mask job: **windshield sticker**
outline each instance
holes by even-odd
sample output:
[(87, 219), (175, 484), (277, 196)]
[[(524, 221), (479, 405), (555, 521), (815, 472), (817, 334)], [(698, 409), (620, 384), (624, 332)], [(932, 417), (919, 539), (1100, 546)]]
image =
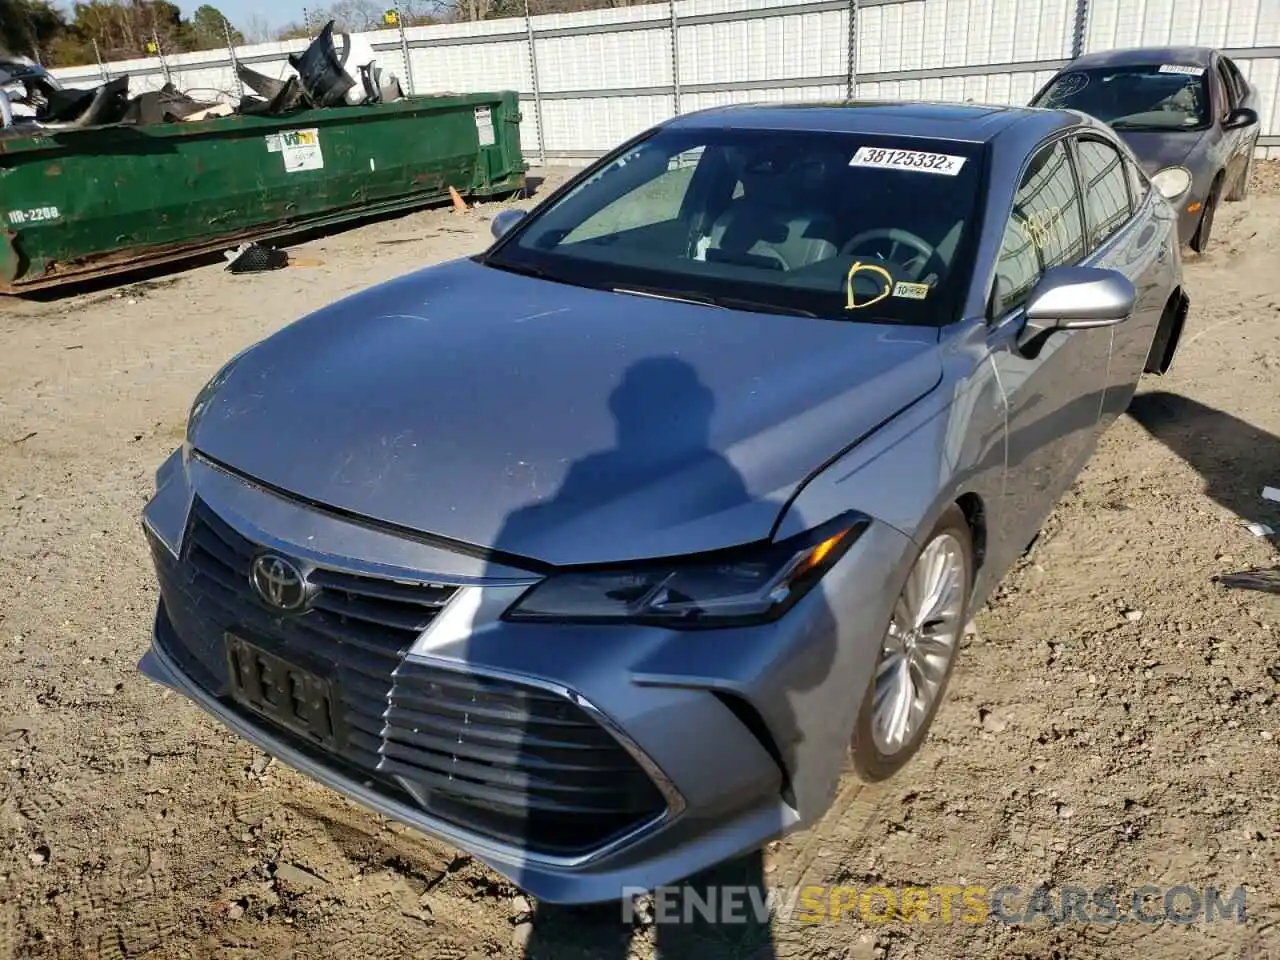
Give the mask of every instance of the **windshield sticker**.
[[(846, 291), (847, 297), (846, 310), (852, 310), (861, 309), (872, 305), (884, 299), (890, 295), (893, 285), (893, 279), (888, 270), (881, 266), (854, 261), (846, 277)], [(857, 302), (854, 293), (854, 278), (861, 275), (870, 277), (875, 281), (878, 291), (875, 296), (862, 302)]]
[(1204, 68), (1186, 65), (1166, 64), (1161, 64), (1157, 72), (1169, 74), (1182, 74), (1192, 76), (1202, 76), (1205, 72)]
[(858, 167), (871, 167), (910, 170), (952, 176), (958, 175), (966, 161), (964, 157), (911, 150), (873, 148), (864, 146), (858, 149), (848, 165)]
[(894, 285), (892, 295), (896, 298), (900, 298), (918, 300), (922, 300), (927, 298), (929, 291), (929, 285), (925, 283), (916, 283), (901, 281)]

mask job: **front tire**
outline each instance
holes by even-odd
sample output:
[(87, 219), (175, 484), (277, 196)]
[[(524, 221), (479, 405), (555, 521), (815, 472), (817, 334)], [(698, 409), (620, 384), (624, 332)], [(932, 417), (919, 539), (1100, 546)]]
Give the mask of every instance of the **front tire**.
[(971, 531), (962, 510), (953, 504), (941, 517), (917, 555), (884, 634), (872, 678), (862, 702), (851, 741), (851, 761), (857, 775), (866, 782), (885, 780), (903, 767), (919, 749), (943, 699), (968, 618), (975, 566)]

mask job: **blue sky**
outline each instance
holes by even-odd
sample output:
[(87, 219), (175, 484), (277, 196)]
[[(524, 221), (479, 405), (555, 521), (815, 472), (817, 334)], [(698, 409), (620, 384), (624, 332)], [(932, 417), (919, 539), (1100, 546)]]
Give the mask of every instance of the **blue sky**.
[[(242, 29), (252, 17), (265, 21), (271, 28), (279, 28), (291, 22), (301, 22), (303, 4), (288, 0), (286, 2), (264, 3), (260, 0), (220, 0), (214, 3), (234, 26)], [(176, 0), (185, 17), (189, 15), (201, 4), (196, 0)], [(314, 2), (310, 5), (316, 9), (323, 4)]]
[[(307, 0), (287, 0), (265, 3), (261, 0), (212, 0), (213, 5), (220, 9), (235, 27), (242, 29), (254, 19), (274, 29), (281, 28), (291, 23), (301, 23), (303, 6), (310, 6), (314, 11), (326, 5), (324, 0), (312, 0), (308, 5)], [(189, 17), (201, 4), (211, 0), (172, 0), (180, 9), (185, 17)], [(63, 0), (56, 4), (69, 14), (72, 6), (72, 0)]]

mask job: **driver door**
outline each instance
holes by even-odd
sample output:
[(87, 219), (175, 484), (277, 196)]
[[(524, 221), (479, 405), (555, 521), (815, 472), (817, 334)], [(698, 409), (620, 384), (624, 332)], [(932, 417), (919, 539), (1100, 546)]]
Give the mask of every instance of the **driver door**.
[(999, 540), (1009, 553), (998, 561), (1010, 564), (1036, 534), (1045, 519), (1093, 450), (1108, 377), (1112, 331), (1105, 328), (1055, 331), (1033, 355), (1023, 350), (1017, 342), (1025, 321), (1023, 307), (1046, 268), (1080, 263), (1087, 251), (1083, 206), (1073, 157), (1064, 138), (1040, 148), (1023, 173), (1007, 223), (998, 265), (989, 342), (993, 362), (1006, 403), (1006, 468)]
[(1244, 127), (1226, 128), (1226, 122), (1234, 111), (1241, 107), (1254, 107), (1254, 104), (1245, 102), (1249, 91), (1243, 79), (1237, 72), (1233, 73), (1233, 65), (1224, 57), (1219, 57), (1216, 62), (1216, 85), (1221, 91), (1217, 122), (1222, 129), (1223, 166), (1226, 172), (1223, 190), (1229, 192), (1230, 188), (1238, 184), (1241, 178), (1249, 175), (1249, 161), (1254, 150), (1259, 131), (1259, 124)]

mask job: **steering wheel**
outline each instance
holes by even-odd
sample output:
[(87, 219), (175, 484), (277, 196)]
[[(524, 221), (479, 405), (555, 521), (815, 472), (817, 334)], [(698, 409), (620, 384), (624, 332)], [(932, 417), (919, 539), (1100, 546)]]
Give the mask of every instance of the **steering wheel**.
[[(885, 262), (897, 264), (914, 276), (920, 273), (934, 256), (936, 250), (920, 237), (908, 231), (897, 228), (883, 228), (863, 231), (846, 242), (841, 249), (841, 254), (848, 255), (861, 250)], [(915, 253), (904, 260), (898, 257), (900, 250), (905, 249)]]

